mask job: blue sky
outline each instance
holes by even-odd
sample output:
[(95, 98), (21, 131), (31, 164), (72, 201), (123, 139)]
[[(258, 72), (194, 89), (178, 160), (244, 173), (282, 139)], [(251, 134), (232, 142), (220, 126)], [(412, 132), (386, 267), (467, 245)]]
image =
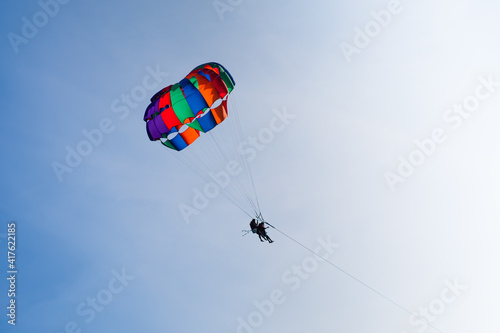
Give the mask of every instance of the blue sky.
[[(259, 135), (280, 111), (294, 116), (250, 164), (263, 214), (274, 226), (313, 249), (330, 239), (336, 246), (328, 259), (410, 311), (430, 313), (428, 321), (443, 332), (498, 332), (499, 268), (498, 264), (500, 160), (498, 156), (500, 91), (498, 2), (484, 0), (476, 1), (273, 1), (67, 1), (2, 2), (1, 6), (0, 92), (3, 109), (0, 133), (1, 165), (0, 236), (6, 233), (8, 221), (17, 221), (17, 326), (7, 324), (8, 281), (0, 281), (1, 332), (245, 332), (429, 332), (434, 331), (270, 228), (274, 244), (260, 243), (255, 235), (240, 236), (250, 219), (221, 194), (187, 224), (178, 207), (192, 202), (194, 191), (206, 185), (166, 149), (148, 140), (142, 118), (150, 96), (165, 86), (179, 81), (195, 66), (212, 60), (223, 64), (235, 78), (236, 87), (230, 98), (236, 102), (245, 136)], [(107, 130), (91, 151), (59, 178), (53, 169), (54, 162), (66, 164), (67, 149), (77, 149), (88, 133), (98, 128)], [(2, 273), (7, 276), (6, 239), (0, 238)], [(123, 96), (144, 91), (148, 94), (126, 102)]]

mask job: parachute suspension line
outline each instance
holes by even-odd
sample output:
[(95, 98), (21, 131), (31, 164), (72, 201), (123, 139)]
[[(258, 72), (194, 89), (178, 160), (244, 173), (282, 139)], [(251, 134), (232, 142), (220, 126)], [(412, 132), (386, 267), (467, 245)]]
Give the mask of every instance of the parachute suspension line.
[[(239, 119), (239, 113), (237, 109), (232, 109), (232, 111), (228, 113), (228, 128), (232, 133), (226, 133), (226, 142), (230, 142), (234, 143), (232, 148), (230, 151), (232, 154), (233, 159), (239, 162), (244, 173), (246, 177), (239, 177), (239, 180), (243, 181), (250, 178), (249, 175), (249, 171), (250, 169), (248, 163), (238, 151), (238, 147), (242, 142), (243, 138), (238, 133), (237, 129), (240, 124)], [(242, 185), (243, 188), (248, 197), (252, 196), (251, 200), (254, 211), (258, 210), (255, 204), (257, 200), (255, 193), (252, 193), (251, 188), (248, 188), (247, 182), (243, 182)], [(236, 97), (234, 95), (231, 101)]]
[[(221, 194), (229, 200), (245, 214), (251, 217), (251, 216), (248, 212), (248, 210), (243, 207), (242, 203), (237, 200), (234, 195), (229, 195), (225, 192), (221, 192)], [(192, 168), (191, 169), (192, 171), (196, 173), (199, 177), (207, 183), (211, 182), (210, 181), (203, 173), (199, 173), (196, 169)], [(191, 164), (187, 163), (183, 163), (188, 166)], [(182, 160), (181, 158), (181, 162), (183, 162)]]
[[(378, 291), (346, 271), (324, 257), (318, 254), (314, 251), (280, 230), (266, 221), (261, 220), (266, 224), (300, 246), (310, 252), (338, 270), (349, 277), (365, 287), (386, 300), (410, 315), (415, 317), (425, 322), (436, 331), (440, 333), (444, 333), (442, 331), (435, 327), (427, 320), (419, 315), (416, 314), (407, 309), (403, 306), (382, 294), (382, 293)], [(258, 215), (262, 218), (262, 213)]]
[[(250, 197), (249, 194), (244, 185), (239, 177), (232, 175), (231, 176), (231, 181), (234, 181), (235, 186), (237, 187), (244, 197), (246, 201), (253, 209), (255, 211), (256, 208), (253, 201)], [(215, 147), (217, 147), (219, 152), (223, 158), (228, 163), (231, 159), (224, 151), (218, 141), (215, 137), (210, 131), (209, 134), (210, 139), (213, 141)], [(224, 170), (225, 166), (220, 169)]]
[[(237, 186), (243, 194), (250, 205), (253, 206), (253, 203), (247, 192), (239, 177), (235, 177), (234, 175), (231, 175), (232, 180), (235, 182), (235, 186)], [(231, 160), (224, 150), (222, 148), (215, 136), (210, 131), (210, 138), (214, 143), (214, 144), (218, 149), (220, 154), (221, 154), (225, 161), (229, 162)], [(225, 137), (224, 140), (226, 142), (227, 139)], [(226, 169), (224, 165), (222, 169)]]
[(231, 116), (228, 115), (228, 130), (231, 132), (224, 133), (226, 136), (224, 142), (232, 142), (233, 144), (231, 151), (230, 149), (231, 156), (237, 163), (238, 161), (242, 171), (242, 175), (237, 178), (241, 187), (246, 195), (248, 199), (251, 203), (254, 213), (256, 214), (258, 210), (257, 205), (258, 200), (257, 199), (255, 192), (252, 192), (252, 188), (249, 184), (250, 174), (250, 168), (248, 163), (239, 152), (238, 149), (239, 145), (243, 142), (242, 136), (238, 135), (237, 128), (239, 124), (238, 111), (233, 109), (230, 114)]
[[(208, 177), (207, 176), (197, 164), (192, 163), (186, 155), (173, 153), (174, 157), (177, 159), (190, 169), (203, 180), (206, 182), (208, 181)], [(201, 160), (198, 164), (203, 163)]]
[[(188, 167), (203, 180), (209, 184), (210, 180), (205, 173), (201, 172), (199, 168), (197, 168), (193, 167), (193, 164), (189, 162), (185, 157), (180, 154), (175, 154), (175, 151), (172, 155), (182, 163)], [(229, 200), (245, 214), (249, 216), (249, 217), (253, 217), (241, 206), (241, 204), (234, 200), (233, 196), (228, 196), (226, 193), (222, 192), (220, 193), (223, 195)]]
[[(239, 119), (239, 111), (235, 108), (229, 112), (226, 120), (219, 125), (220, 127), (218, 131), (210, 131), (206, 134), (211, 140), (212, 144), (194, 142), (192, 146), (199, 146), (194, 148), (200, 148), (199, 145), (205, 144), (204, 149), (200, 151), (208, 155), (212, 160), (213, 168), (206, 167), (208, 172), (215, 169), (220, 170), (225, 170), (229, 161), (233, 160), (239, 163), (242, 173), (238, 175), (231, 174), (231, 184), (224, 189), (226, 192), (230, 192), (239, 198), (241, 204), (245, 206), (247, 205), (256, 216), (260, 211), (260, 207), (255, 189), (255, 185), (249, 164), (242, 154), (238, 153), (238, 145), (243, 142), (243, 136)], [(236, 191), (232, 193), (229, 188)], [(218, 164), (215, 168), (214, 164)]]
[[(210, 179), (208, 175), (210, 168), (207, 164), (207, 158), (193, 156), (192, 152), (184, 152), (184, 154), (174, 154), (176, 158), (177, 158), (186, 165), (206, 182), (209, 183)], [(236, 196), (232, 193), (231, 198), (236, 198)], [(231, 201), (235, 204), (235, 199)], [(211, 153), (207, 156), (213, 156)], [(201, 168), (199, 165), (203, 166), (205, 168)], [(227, 192), (230, 192), (228, 188)], [(205, 149), (201, 150), (204, 151)], [(241, 207), (241, 202), (240, 205)]]
[(258, 215), (257, 213), (255, 218), (259, 221), (263, 222), (271, 226), (271, 225), (266, 222), (263, 217), (261, 212), (258, 213)]
[[(218, 152), (210, 142), (206, 141), (197, 140), (189, 150), (183, 151), (183, 154), (174, 154), (178, 157), (187, 165), (192, 169), (196, 169), (197, 173), (206, 183), (210, 183), (214, 181), (209, 175), (213, 171), (221, 169), (223, 164), (223, 159), (218, 157)], [(235, 191), (234, 187), (229, 186), (224, 188), (219, 189), (220, 193), (222, 194), (243, 211), (250, 216), (247, 204), (242, 196), (241, 191)]]
[[(254, 179), (253, 176), (251, 169), (247, 160), (243, 158), (240, 154), (238, 154), (243, 161), (243, 162), (246, 166), (246, 169), (249, 175), (250, 180), (252, 185), (253, 191), (255, 198), (257, 206), (257, 212), (261, 213), (261, 210), (255, 185)], [(232, 98), (231, 101), (232, 107), (234, 110), (237, 128), (236, 128), (239, 135), (237, 136), (240, 138), (241, 142), (242, 143), (244, 139), (244, 136), (240, 120), (238, 107), (236, 102), (234, 98)]]
[[(231, 133), (227, 133), (226, 129), (231, 129), (231, 119), (226, 119), (227, 124), (221, 124), (222, 129), (215, 133), (211, 131), (208, 133), (213, 145), (209, 145), (222, 157), (218, 159), (224, 163), (220, 167), (221, 170), (225, 170), (228, 164), (232, 159), (238, 162), (238, 157), (234, 150), (230, 145), (234, 140), (235, 138), (230, 136)], [(230, 174), (232, 184), (229, 185), (234, 186), (238, 193), (249, 206), (250, 210), (255, 210), (254, 200), (249, 196), (249, 191), (247, 190), (242, 176)]]
[[(213, 168), (206, 166), (207, 173), (212, 171), (216, 171), (214, 169), (220, 170), (224, 170), (226, 168), (224, 156), (221, 152), (222, 152), (221, 148), (218, 150), (211, 144), (207, 142), (203, 148), (202, 151), (208, 154), (208, 158), (212, 159)], [(249, 203), (244, 196), (244, 191), (240, 190), (236, 187), (235, 189), (230, 183), (226, 186), (221, 186), (221, 191), (225, 192), (233, 197), (238, 199), (243, 206)], [(221, 155), (218, 159), (217, 156), (220, 154)], [(209, 135), (210, 139), (213, 135)], [(211, 131), (207, 134), (212, 134)], [(192, 147), (195, 148), (200, 148), (198, 147)], [(215, 143), (218, 141), (214, 141)]]
[[(207, 164), (214, 155), (210, 153), (210, 149), (214, 149), (208, 145), (202, 145), (202, 147), (191, 147), (191, 149), (195, 148), (203, 148), (194, 153), (190, 150), (191, 151), (184, 151), (183, 154), (174, 154), (174, 156), (187, 166), (201, 178), (206, 182), (210, 183), (211, 181), (208, 175), (211, 169)], [(243, 208), (244, 204), (238, 200), (238, 196), (234, 193), (231, 193), (231, 189), (223, 189), (221, 192), (222, 194), (248, 215), (247, 210)], [(200, 152), (208, 152), (207, 156), (203, 156)], [(201, 154), (200, 156), (196, 156), (197, 154)]]
[[(201, 173), (209, 174), (217, 171), (226, 169), (226, 158), (222, 148), (208, 141), (197, 140), (193, 145), (192, 150), (184, 152), (186, 156), (190, 154), (194, 155), (196, 162), (195, 160), (194, 166), (201, 163), (204, 167)], [(251, 209), (252, 205), (247, 201), (244, 195), (245, 191), (238, 189), (237, 182), (233, 182), (224, 187), (221, 188), (221, 191), (232, 197), (240, 202), (240, 205), (247, 206)], [(226, 131), (222, 127), (217, 133), (217, 135), (224, 135)], [(214, 138), (214, 132), (210, 131), (208, 137)], [(213, 142), (217, 143), (221, 140), (214, 139)], [(222, 140), (222, 142), (229, 142), (232, 140)], [(206, 178), (207, 182), (211, 182), (209, 178)], [(238, 177), (232, 177), (238, 180)]]

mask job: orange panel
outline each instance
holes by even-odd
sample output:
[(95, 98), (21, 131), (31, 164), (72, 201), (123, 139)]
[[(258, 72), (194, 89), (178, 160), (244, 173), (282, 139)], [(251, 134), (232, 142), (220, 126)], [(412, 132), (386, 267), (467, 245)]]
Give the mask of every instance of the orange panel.
[(184, 140), (188, 146), (189, 145), (192, 143), (200, 136), (199, 131), (196, 130), (196, 129), (189, 127), (183, 132), (178, 134), (184, 139)]
[(211, 106), (216, 100), (220, 98), (220, 96), (217, 90), (211, 82), (203, 76), (198, 74), (194, 74), (193, 76), (198, 80), (198, 89), (206, 101), (209, 106)]
[(217, 124), (221, 123), (227, 116), (226, 101), (224, 100), (219, 106), (211, 110)]

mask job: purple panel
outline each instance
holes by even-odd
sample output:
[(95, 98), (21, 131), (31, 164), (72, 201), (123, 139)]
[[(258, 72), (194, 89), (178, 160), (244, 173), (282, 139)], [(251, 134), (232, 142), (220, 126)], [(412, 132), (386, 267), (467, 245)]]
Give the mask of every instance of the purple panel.
[(157, 140), (161, 138), (161, 134), (156, 127), (153, 121), (148, 121), (147, 124), (147, 128), (153, 139), (153, 140)]
[(156, 114), (159, 113), (159, 99), (152, 103), (150, 104), (147, 109), (143, 120), (150, 119)]
[(164, 134), (169, 132), (169, 130), (167, 126), (165, 124), (161, 116), (159, 115), (152, 120), (155, 124), (156, 127), (160, 133)]
[(144, 115), (143, 120), (146, 121), (150, 119), (150, 110), (153, 106), (153, 103), (150, 103), (146, 109)]

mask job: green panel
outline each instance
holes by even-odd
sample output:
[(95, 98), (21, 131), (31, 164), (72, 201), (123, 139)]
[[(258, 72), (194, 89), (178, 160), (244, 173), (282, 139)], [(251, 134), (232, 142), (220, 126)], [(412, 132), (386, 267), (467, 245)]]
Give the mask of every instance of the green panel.
[(169, 140), (165, 140), (167, 141), (162, 142), (162, 144), (169, 148), (170, 148), (177, 151), (177, 150), (172, 144)]
[(220, 69), (220, 76), (226, 85), (227, 88), (229, 93), (234, 89), (234, 85), (231, 79), (225, 71), (222, 70), (224, 69)]
[(220, 65), (214, 63), (210, 63), (211, 66), (219, 69), (219, 75), (226, 85), (227, 86), (229, 94), (234, 88), (234, 83), (231, 78), (226, 72)]
[(175, 83), (171, 88), (170, 96), (171, 100), (171, 105), (175, 104), (176, 103), (180, 100), (184, 99), (184, 96), (180, 87), (179, 83)]
[(187, 119), (195, 116), (189, 106), (179, 85), (180, 84), (175, 84), (172, 88), (170, 93), (171, 97), (173, 111), (181, 122), (182, 124)]
[(204, 133), (205, 132), (202, 128), (197, 119), (194, 119), (191, 123), (185, 124), (188, 126)]
[(197, 78), (193, 76), (194, 77), (192, 77), (189, 79), (191, 83), (196, 87), (194, 88), (198, 89), (199, 86)]

